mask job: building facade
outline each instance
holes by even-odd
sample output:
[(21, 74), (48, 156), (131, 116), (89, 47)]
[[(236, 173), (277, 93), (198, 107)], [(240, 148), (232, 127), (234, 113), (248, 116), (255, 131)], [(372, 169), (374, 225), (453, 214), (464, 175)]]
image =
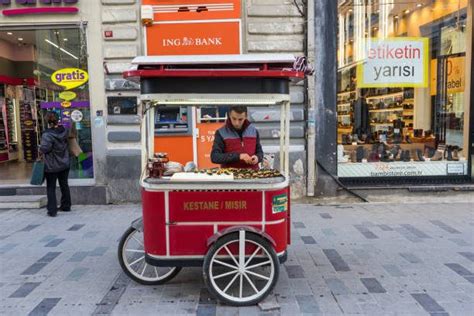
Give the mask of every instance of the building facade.
[[(307, 56), (316, 72), (302, 83), (292, 86), (291, 148), (292, 197), (336, 195), (341, 182), (348, 185), (389, 183), (443, 183), (472, 181), (473, 130), (472, 89), (472, 1), (385, 1), (328, 1), (322, 0), (289, 2), (281, 0), (214, 1), (205, 7), (198, 1), (112, 0), (65, 0), (55, 1), (0, 1), (0, 108), (0, 162), (1, 190), (6, 194), (40, 194), (45, 189), (28, 186), (29, 177), (43, 125), (41, 118), (45, 111), (57, 111), (64, 123), (76, 127), (78, 151), (71, 162), (71, 184), (74, 203), (114, 203), (140, 200), (140, 115), (139, 84), (123, 79), (122, 73), (130, 68), (132, 59), (140, 55), (170, 55), (218, 53), (290, 53)], [(212, 140), (213, 128), (222, 123), (223, 114), (205, 108), (191, 109), (178, 107), (174, 113), (159, 113), (164, 121), (157, 122), (155, 144), (180, 144), (168, 150), (179, 162), (194, 160), (207, 167), (204, 157)], [(264, 151), (278, 161), (279, 110), (250, 108), (249, 116), (260, 131)], [(71, 85), (64, 78), (79, 76), (84, 72), (88, 78)], [(191, 128), (197, 128), (197, 138), (193, 141)], [(205, 38), (197, 38), (197, 33), (207, 34)]]

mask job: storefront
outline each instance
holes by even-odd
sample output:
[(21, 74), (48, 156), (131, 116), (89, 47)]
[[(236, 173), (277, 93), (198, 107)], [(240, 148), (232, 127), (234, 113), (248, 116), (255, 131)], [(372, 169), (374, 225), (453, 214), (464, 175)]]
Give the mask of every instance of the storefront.
[(47, 128), (43, 119), (46, 113), (52, 111), (59, 116), (61, 124), (71, 129), (70, 141), (74, 143), (70, 163), (70, 184), (82, 186), (94, 185), (96, 180), (94, 169), (94, 148), (98, 144), (93, 142), (93, 116), (103, 102), (98, 103), (97, 99), (103, 96), (103, 80), (97, 87), (102, 90), (101, 94), (93, 91), (92, 82), (97, 82), (95, 67), (102, 64), (95, 60), (101, 56), (90, 56), (90, 30), (96, 27), (94, 16), (94, 5), (79, 1), (57, 1), (53, 3), (30, 1), (26, 4), (20, 1), (3, 1), (0, 5), (0, 174), (2, 188), (28, 186), (33, 162), (37, 159), (42, 132)]
[(338, 11), (337, 98), (337, 176), (345, 181), (370, 180), (400, 180), (415, 179), (426, 182), (430, 179), (467, 180), (471, 177), (470, 117), (471, 97), (469, 80), (472, 63), (472, 3), (468, 8), (468, 1), (400, 1), (386, 0), (372, 1), (354, 0), (350, 1), (339, 1)]

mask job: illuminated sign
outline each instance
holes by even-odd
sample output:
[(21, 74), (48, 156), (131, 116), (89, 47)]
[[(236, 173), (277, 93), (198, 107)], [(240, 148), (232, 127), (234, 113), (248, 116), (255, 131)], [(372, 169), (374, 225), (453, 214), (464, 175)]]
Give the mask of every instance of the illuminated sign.
[(84, 84), (88, 81), (88, 76), (87, 72), (81, 69), (75, 68), (64, 68), (59, 70), (58, 70), (51, 75), (52, 82), (56, 84), (65, 88), (65, 90), (69, 90), (80, 86)]
[(372, 39), (368, 43), (366, 51), (366, 58), (363, 63), (359, 64), (357, 68), (357, 84), (358, 88), (382, 87), (428, 87), (428, 38), (422, 38), (400, 37), (398, 38)]
[(60, 98), (66, 101), (70, 101), (76, 98), (77, 94), (71, 91), (62, 91), (64, 92), (59, 93), (59, 98)]

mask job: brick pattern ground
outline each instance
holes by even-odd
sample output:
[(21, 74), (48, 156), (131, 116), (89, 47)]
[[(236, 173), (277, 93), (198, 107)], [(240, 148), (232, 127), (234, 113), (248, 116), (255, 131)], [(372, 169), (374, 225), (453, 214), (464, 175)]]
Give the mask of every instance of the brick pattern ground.
[(75, 206), (72, 213), (61, 213), (55, 218), (45, 217), (45, 210), (29, 210), (13, 209), (0, 212), (0, 314), (11, 315), (182, 315), (186, 314), (209, 315), (363, 315), (472, 315), (474, 308), (474, 216), (471, 204), (357, 204), (333, 206), (292, 205), (292, 244), (289, 249), (288, 261), (281, 267), (280, 278), (272, 294), (267, 298), (265, 306), (278, 307), (272, 310), (263, 310), (258, 306), (236, 308), (218, 304), (204, 288), (200, 268), (184, 268), (175, 279), (163, 286), (143, 286), (130, 281), (121, 271), (117, 258), (117, 247), (120, 237), (132, 220), (140, 216), (140, 207), (135, 205), (109, 206)]

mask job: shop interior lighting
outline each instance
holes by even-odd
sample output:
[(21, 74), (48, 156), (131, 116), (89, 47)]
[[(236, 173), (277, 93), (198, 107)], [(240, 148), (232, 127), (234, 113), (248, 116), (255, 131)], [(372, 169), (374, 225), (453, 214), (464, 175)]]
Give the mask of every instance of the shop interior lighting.
[(406, 14), (410, 13), (410, 11), (411, 10), (407, 9), (403, 12)]
[(423, 4), (422, 3), (418, 3), (417, 6), (417, 8), (419, 8), (423, 6)]
[(23, 41), (23, 38), (19, 37), (18, 39), (19, 41)]
[(7, 32), (7, 35), (13, 35), (13, 33), (11, 32)]
[(68, 39), (66, 38), (64, 38), (63, 41), (68, 41)]
[(46, 42), (51, 45), (55, 47), (61, 51), (67, 54), (77, 60), (79, 59), (79, 58), (63, 48), (58, 46), (58, 45), (52, 42), (47, 39), (45, 39), (45, 43)]
[(398, 15), (395, 15), (394, 18), (397, 19), (399, 18)]

